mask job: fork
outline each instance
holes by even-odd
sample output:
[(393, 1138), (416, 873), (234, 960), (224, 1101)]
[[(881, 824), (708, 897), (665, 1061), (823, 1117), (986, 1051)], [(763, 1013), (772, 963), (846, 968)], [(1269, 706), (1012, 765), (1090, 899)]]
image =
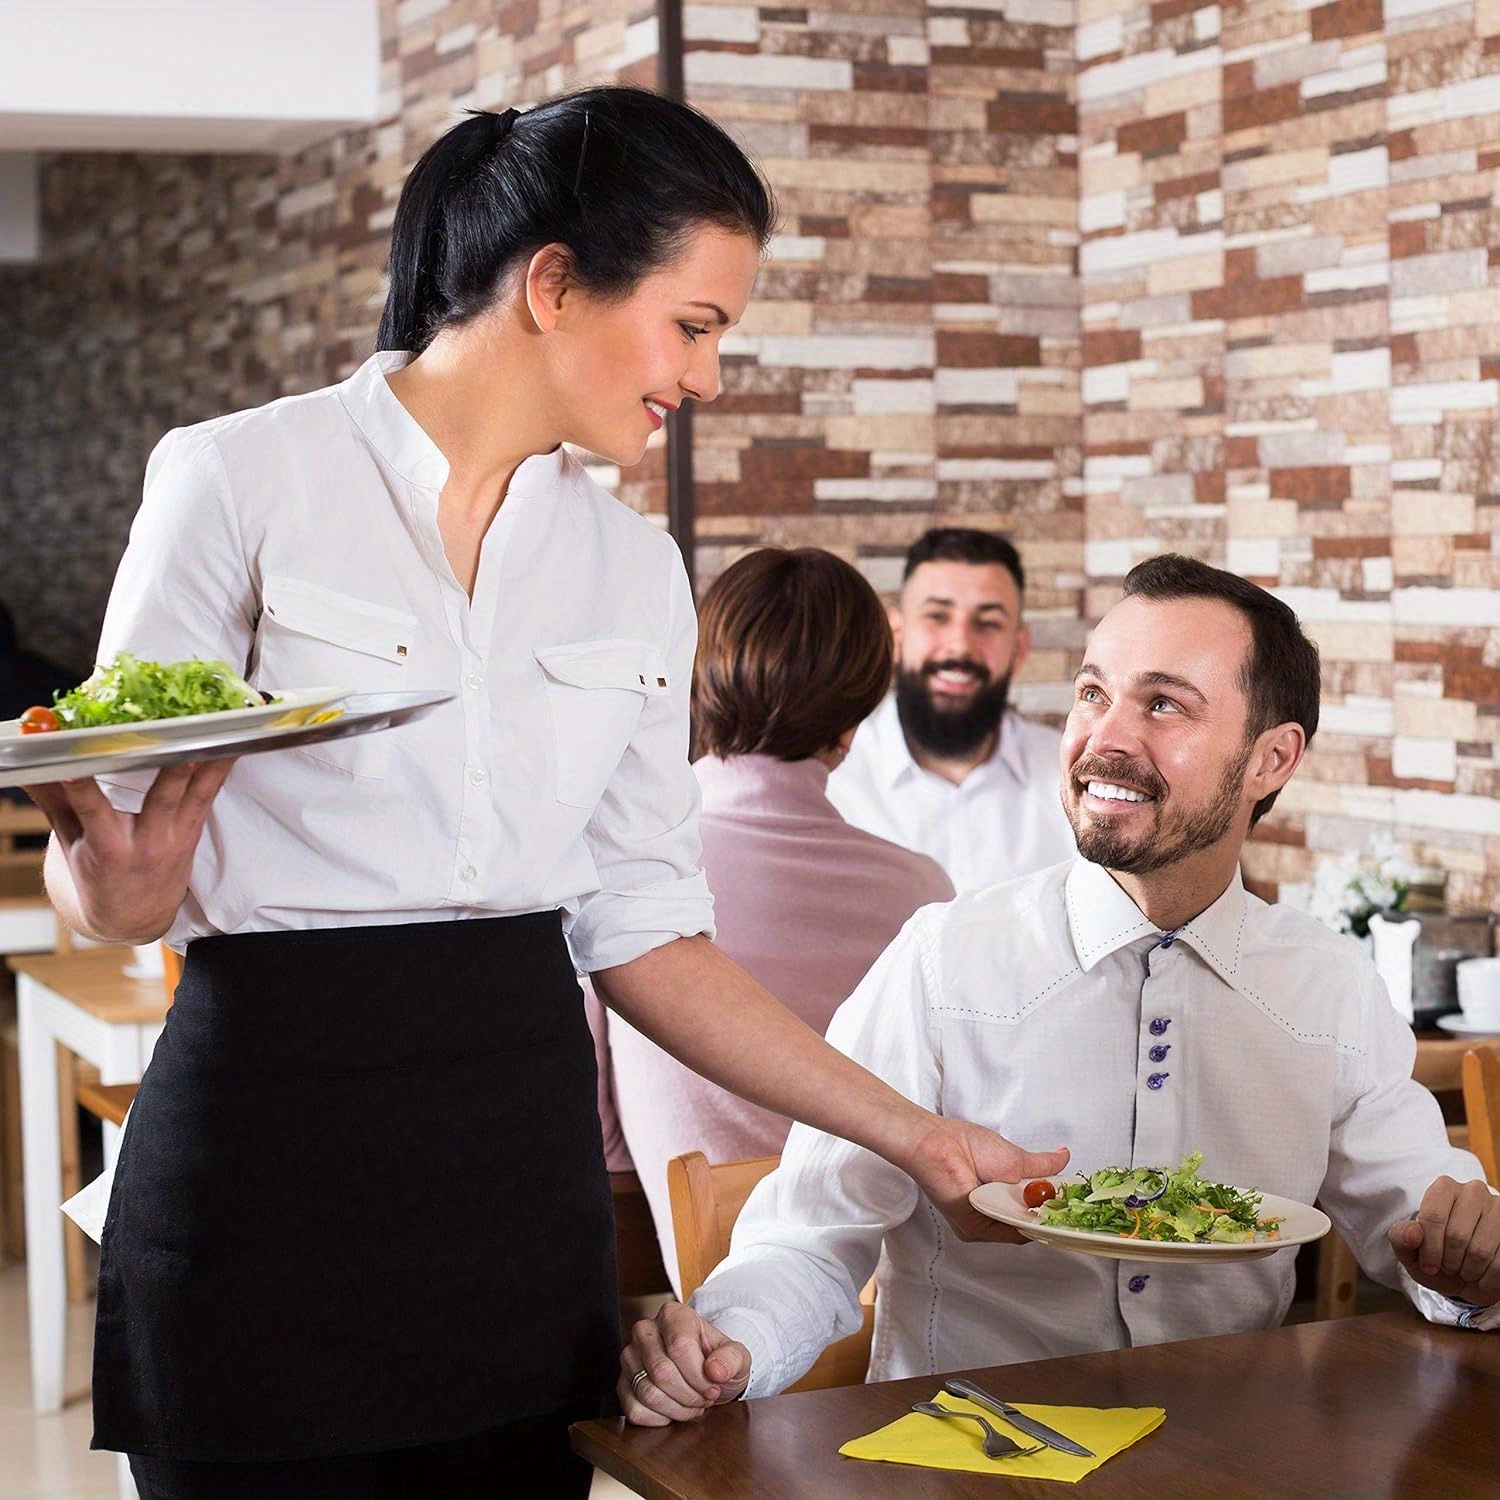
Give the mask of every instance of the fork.
[(986, 1456), (991, 1459), (1024, 1456), (1041, 1451), (1046, 1445), (1039, 1443), (1029, 1447), (1023, 1447), (1010, 1437), (997, 1431), (985, 1417), (978, 1414), (951, 1409), (934, 1402), (924, 1401), (913, 1404), (912, 1411), (942, 1418), (959, 1418), (977, 1422), (983, 1431), (982, 1447)]

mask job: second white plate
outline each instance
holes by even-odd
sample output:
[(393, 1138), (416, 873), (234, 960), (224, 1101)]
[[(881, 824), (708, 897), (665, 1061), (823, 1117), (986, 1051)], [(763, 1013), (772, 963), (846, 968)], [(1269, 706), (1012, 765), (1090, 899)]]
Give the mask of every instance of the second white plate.
[(1451, 1035), (1459, 1037), (1486, 1037), (1500, 1035), (1500, 1025), (1484, 1025), (1471, 1021), (1460, 1012), (1456, 1012), (1438, 1017), (1435, 1024), (1438, 1028)]
[(1040, 1224), (1035, 1211), (1023, 1205), (1021, 1184), (987, 1183), (970, 1193), (970, 1203), (981, 1213), (1017, 1229), (1029, 1239), (1060, 1250), (1122, 1260), (1230, 1262), (1263, 1257), (1285, 1248), (1319, 1239), (1331, 1229), (1331, 1221), (1315, 1207), (1265, 1192), (1260, 1198), (1263, 1216), (1282, 1218), (1278, 1239), (1235, 1244), (1199, 1243), (1185, 1244), (1132, 1240), (1118, 1235)]

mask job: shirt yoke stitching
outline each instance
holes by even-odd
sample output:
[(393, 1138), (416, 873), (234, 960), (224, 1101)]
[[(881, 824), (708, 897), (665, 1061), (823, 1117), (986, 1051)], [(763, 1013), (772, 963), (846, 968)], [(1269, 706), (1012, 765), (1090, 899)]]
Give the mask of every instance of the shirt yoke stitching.
[(929, 1366), (933, 1371), (939, 1368), (936, 1344), (936, 1328), (941, 1294), (937, 1272), (938, 1265), (944, 1257), (944, 1222), (936, 1212), (932, 1204), (924, 1197), (923, 1201), (933, 1235), (933, 1250), (927, 1267), (927, 1278), (930, 1291), (926, 1332)]
[[(1291, 1036), (1302, 1042), (1313, 1044), (1333, 1044), (1338, 1051), (1357, 1056), (1364, 1055), (1364, 1047), (1343, 1036), (1336, 1030), (1310, 1030), (1297, 1024), (1286, 1016), (1261, 994), (1248, 986), (1237, 975), (1236, 980), (1230, 987), (1250, 1001)], [(1204, 943), (1204, 948), (1209, 949), (1210, 945)]]

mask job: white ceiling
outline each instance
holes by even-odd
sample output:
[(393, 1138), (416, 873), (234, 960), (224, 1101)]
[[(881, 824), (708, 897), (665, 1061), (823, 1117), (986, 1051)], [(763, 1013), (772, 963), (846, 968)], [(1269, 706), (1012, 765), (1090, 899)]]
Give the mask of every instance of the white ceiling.
[(35, 153), (76, 151), (281, 152), (296, 150), (339, 129), (370, 123), (381, 116), (379, 0), (0, 0), (0, 261), (34, 260), (40, 245), (35, 184)]

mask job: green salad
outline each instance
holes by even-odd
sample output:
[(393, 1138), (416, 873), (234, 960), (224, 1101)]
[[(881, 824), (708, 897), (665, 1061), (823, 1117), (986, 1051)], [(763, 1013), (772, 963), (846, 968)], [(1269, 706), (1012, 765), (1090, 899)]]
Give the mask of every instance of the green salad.
[(1281, 1219), (1260, 1217), (1261, 1194), (1201, 1179), (1202, 1152), (1193, 1152), (1174, 1171), (1152, 1168), (1101, 1168), (1080, 1181), (1059, 1185), (1055, 1196), (1042, 1203), (1036, 1216), (1041, 1224), (1158, 1242), (1177, 1243), (1241, 1243), (1277, 1239)]
[(52, 709), (59, 729), (88, 728), (263, 706), (268, 700), (223, 661), (194, 659), (167, 664), (147, 661), (121, 651), (110, 663), (98, 665), (86, 681), (68, 692), (56, 696)]

